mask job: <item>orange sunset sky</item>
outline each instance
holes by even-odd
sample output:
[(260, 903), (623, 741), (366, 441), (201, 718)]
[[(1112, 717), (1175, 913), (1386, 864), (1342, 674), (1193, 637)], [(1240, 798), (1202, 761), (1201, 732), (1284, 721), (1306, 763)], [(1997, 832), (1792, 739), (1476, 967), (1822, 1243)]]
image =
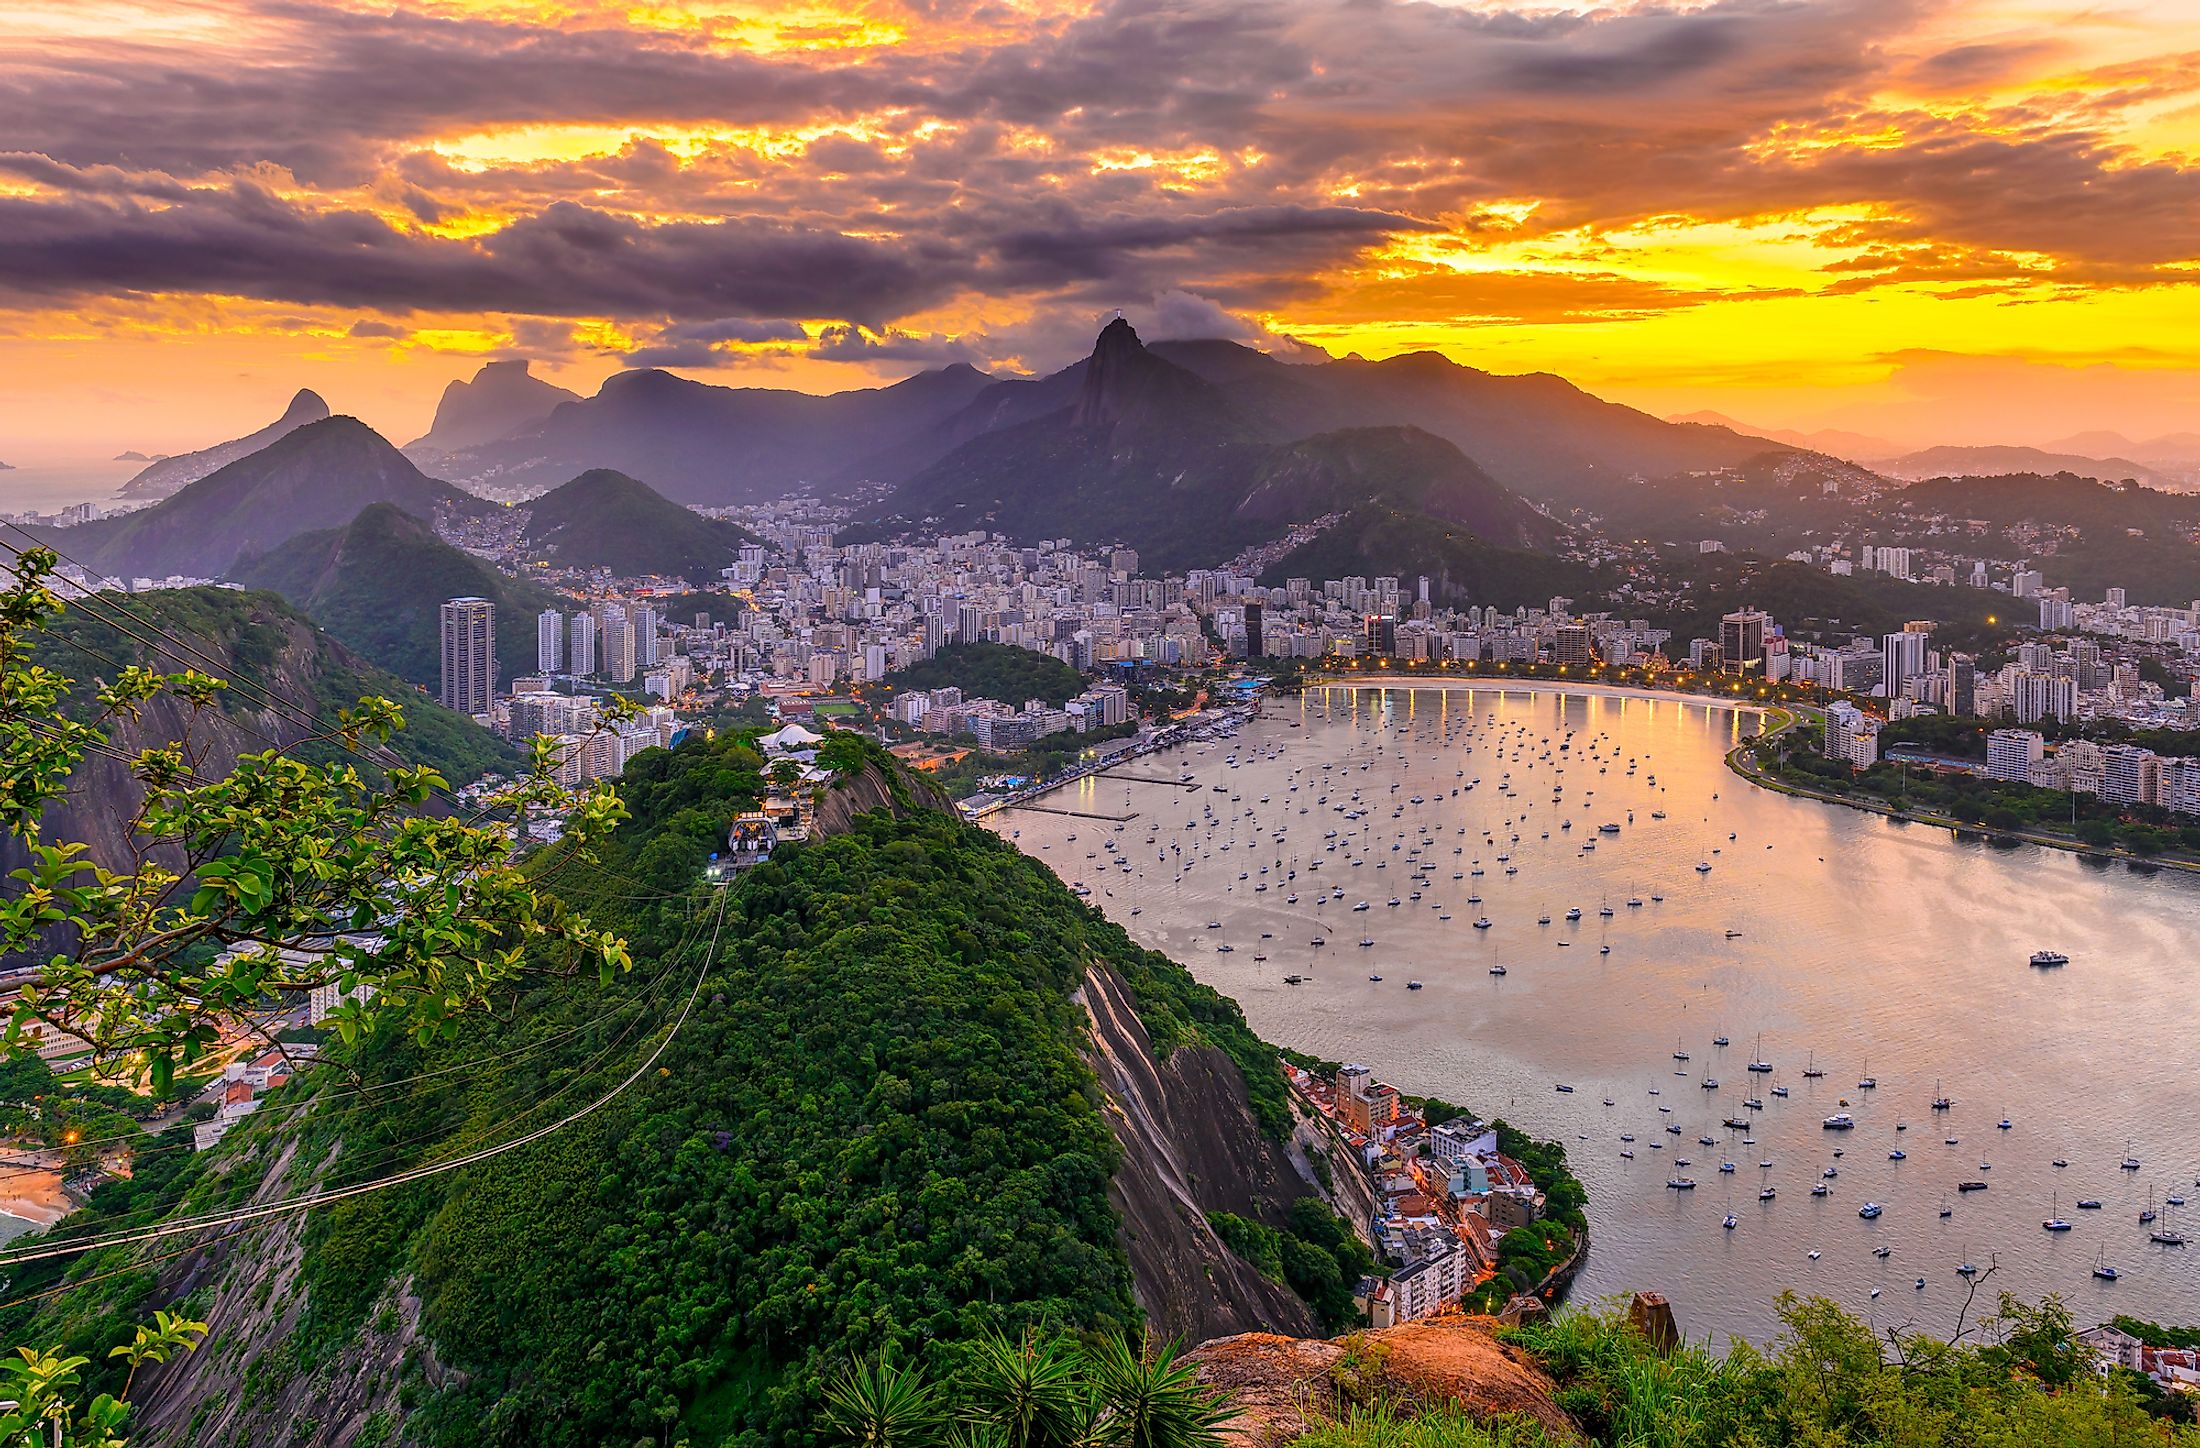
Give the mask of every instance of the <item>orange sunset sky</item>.
[(585, 392), (618, 368), (658, 364), (709, 381), (836, 391), (958, 359), (997, 369), (1049, 370), (1088, 348), (1096, 318), (1120, 306), (1148, 336), (1215, 335), (1376, 355), (1430, 348), (1492, 371), (1548, 370), (1660, 414), (1710, 407), (1761, 426), (1845, 426), (1905, 442), (2045, 442), (2082, 428), (2200, 431), (2200, 0), (1722, 0), (1706, 3), (1341, 0), (454, 0), (350, 5), (299, 0), (0, 0), (0, 458), (17, 461), (191, 448), (261, 425), (302, 385), (403, 442), (425, 430), (441, 386), (494, 356), (529, 356), (540, 374)]

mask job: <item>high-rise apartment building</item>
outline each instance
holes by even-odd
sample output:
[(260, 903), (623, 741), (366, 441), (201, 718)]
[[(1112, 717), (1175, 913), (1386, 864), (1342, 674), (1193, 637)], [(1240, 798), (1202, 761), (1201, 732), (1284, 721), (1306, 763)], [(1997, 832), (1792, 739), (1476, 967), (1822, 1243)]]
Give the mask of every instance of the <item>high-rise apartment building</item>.
[(1922, 632), (1907, 629), (1884, 636), (1882, 680), (1887, 698), (1892, 698), (1902, 693), (1904, 685), (1912, 678), (1926, 672), (1926, 655), (1930, 641), (1929, 636)]
[(597, 671), (597, 624), (594, 616), (587, 613), (576, 613), (570, 617), (568, 637), (570, 672), (577, 677), (592, 675)]
[(494, 604), (480, 597), (461, 597), (444, 602), (440, 610), (441, 664), (439, 700), (447, 707), (467, 715), (486, 715), (490, 709), (496, 678)]
[(637, 673), (636, 629), (634, 623), (623, 617), (610, 617), (601, 621), (601, 636), (604, 674), (614, 683), (632, 683)]
[(545, 609), (538, 617), (538, 672), (547, 675), (561, 671), (564, 666), (565, 646), (565, 616), (557, 609)]
[(1987, 763), (1986, 774), (1989, 779), (2002, 782), (2029, 783), (2035, 769), (2044, 758), (2044, 740), (2041, 734), (2032, 730), (2003, 728), (1992, 731), (1988, 737)]

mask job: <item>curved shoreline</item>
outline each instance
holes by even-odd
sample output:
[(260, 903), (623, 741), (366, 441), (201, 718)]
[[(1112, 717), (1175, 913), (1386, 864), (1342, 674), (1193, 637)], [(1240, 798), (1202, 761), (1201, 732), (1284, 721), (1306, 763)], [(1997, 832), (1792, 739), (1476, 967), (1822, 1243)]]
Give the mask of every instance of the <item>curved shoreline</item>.
[[(1898, 808), (1870, 798), (1824, 792), (1768, 777), (1751, 767), (1745, 743), (1726, 752), (1725, 761), (1729, 771), (1755, 787), (1781, 794), (2000, 841), (2065, 851), (2072, 854), (2144, 867), (2200, 874), (2200, 861), (2168, 856), (2144, 856), (2116, 847), (2095, 846), (2066, 835), (2000, 830), (1947, 817)], [(1713, 694), (1533, 678), (1510, 680), (1501, 677), (1419, 676), (1390, 673), (1360, 676), (1323, 675), (1307, 679), (1304, 688), (1348, 687), (1362, 682), (1371, 686), (1451, 689), (1493, 688), (1501, 692), (1537, 692), (1681, 700), (1777, 720), (1756, 737), (1769, 739), (1802, 721), (1806, 706), (1756, 703)]]
[(1406, 675), (1390, 673), (1346, 676), (1330, 675), (1311, 676), (1304, 681), (1303, 689), (1362, 686), (1416, 688), (1450, 690), (1477, 689), (1499, 692), (1534, 692), (1633, 698), (1654, 702), (1666, 701), (1693, 702), (1734, 712), (1762, 715), (1791, 711), (1791, 706), (1750, 701), (1717, 694), (1655, 689), (1633, 686), (1522, 677), (1514, 680), (1501, 675), (1475, 676), (1454, 674)]
[(2168, 856), (2143, 856), (2121, 848), (2095, 846), (2069, 836), (1994, 829), (1983, 825), (1963, 822), (1950, 817), (1897, 808), (1875, 799), (1819, 791), (1768, 777), (1754, 767), (1745, 746), (1737, 746), (1724, 756), (1729, 771), (1755, 787), (1796, 798), (1810, 800), (1979, 837), (1990, 842), (2006, 842), (2060, 850), (2068, 853), (2152, 869), (2164, 869), (2200, 875), (2200, 862)]

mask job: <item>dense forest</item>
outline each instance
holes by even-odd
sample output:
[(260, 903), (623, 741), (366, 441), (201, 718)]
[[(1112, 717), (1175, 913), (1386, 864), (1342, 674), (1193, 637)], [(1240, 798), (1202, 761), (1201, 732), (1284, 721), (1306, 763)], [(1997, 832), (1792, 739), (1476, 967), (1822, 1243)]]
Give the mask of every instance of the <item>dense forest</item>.
[[(692, 881), (727, 812), (754, 801), (761, 762), (748, 738), (730, 733), (637, 758), (623, 787), (630, 811), (600, 869), (542, 854), (540, 880), (632, 940), (637, 969), (612, 983), (540, 978), (505, 1019), (471, 1020), (454, 1042), (381, 1035), (327, 1049), (336, 1062), (318, 1085), (351, 1100), (291, 1118), (313, 1085), (293, 1086), (214, 1153), (149, 1151), (152, 1186), (101, 1202), (71, 1232), (181, 1198), (194, 1209), (240, 1201), (272, 1179), (286, 1153), (321, 1166), (323, 1184), (357, 1182), (507, 1138), (607, 1089), (694, 993), (693, 1012), (640, 1089), (492, 1164), (341, 1202), (308, 1217), (296, 1284), (305, 1306), (285, 1340), (253, 1361), (242, 1432), (190, 1441), (266, 1442), (285, 1392), (334, 1371), (347, 1344), (392, 1322), (394, 1283), (417, 1295), (422, 1334), (450, 1375), (431, 1388), (416, 1355), (406, 1373), (407, 1431), (431, 1444), (593, 1444), (679, 1434), (695, 1444), (807, 1443), (828, 1385), (850, 1358), (883, 1349), (945, 1373), (983, 1332), (1049, 1326), (1122, 1333), (1140, 1322), (1108, 1192), (1119, 1154), (1083, 1051), (1085, 1016), (1071, 994), (1100, 962), (1123, 978), (1159, 1053), (1210, 1042), (1240, 1064), (1256, 1118), (1277, 1137), (1289, 1129), (1283, 1079), (1232, 1003), (1131, 941), (1010, 844), (915, 802), (855, 737), (828, 762), (887, 782), (895, 807), (858, 815), (848, 832), (783, 849), (718, 899)], [(122, 1248), (80, 1259), (67, 1273), (88, 1285), (45, 1308), (5, 1314), (11, 1341), (44, 1336), (95, 1359), (159, 1298), (157, 1261)], [(1313, 1212), (1291, 1226), (1328, 1264), (1313, 1274), (1298, 1247), (1285, 1272), (1333, 1316), (1364, 1263), (1333, 1218)], [(18, 1274), (14, 1288), (59, 1285), (62, 1268)]]
[(1268, 567), (1257, 580), (1264, 587), (1281, 587), (1290, 576), (1318, 580), (1360, 576), (1393, 575), (1409, 581), (1422, 574), (1430, 577), (1432, 601), (1451, 606), (1545, 607), (1556, 594), (1587, 600), (1600, 597), (1610, 582), (1588, 567), (1544, 552), (1495, 546), (1464, 526), (1451, 524), (1383, 502), (1371, 502), (1351, 510), (1338, 524)]
[[(2099, 1377), (2077, 1342), (2070, 1312), (2054, 1300), (2035, 1306), (1983, 1295), (1958, 1342), (1937, 1339), (1912, 1327), (1877, 1328), (1825, 1300), (1782, 1295), (1782, 1336), (1763, 1349), (1736, 1342), (1724, 1355), (1694, 1343), (1663, 1351), (1630, 1326), (1623, 1311), (1579, 1311), (1505, 1332), (1501, 1338), (1556, 1378), (1556, 1401), (1598, 1446), (1633, 1448), (2087, 1448), (2194, 1448), (2189, 1406), (2168, 1399), (2147, 1380), (2123, 1370)], [(1561, 1441), (1534, 1425), (1445, 1406), (1426, 1412), (1403, 1387), (1382, 1384), (1379, 1343), (1361, 1355), (1375, 1360), (1376, 1389), (1336, 1402), (1293, 1448), (1553, 1448)]]

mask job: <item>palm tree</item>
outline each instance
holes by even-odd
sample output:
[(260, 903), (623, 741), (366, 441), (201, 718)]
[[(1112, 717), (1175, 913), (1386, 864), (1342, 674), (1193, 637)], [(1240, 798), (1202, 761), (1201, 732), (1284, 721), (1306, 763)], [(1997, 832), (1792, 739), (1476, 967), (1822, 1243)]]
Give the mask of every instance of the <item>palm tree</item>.
[(1139, 1352), (1124, 1338), (1107, 1337), (1089, 1352), (1092, 1382), (1108, 1408), (1106, 1441), (1115, 1448), (1221, 1448), (1220, 1427), (1234, 1417), (1220, 1392), (1202, 1387), (1192, 1369), (1178, 1359), (1175, 1343), (1155, 1345), (1148, 1338)]
[(997, 1431), (1001, 1448), (1079, 1448), (1085, 1440), (1079, 1425), (1091, 1418), (1091, 1395), (1084, 1384), (1081, 1357), (1066, 1338), (1027, 1329), (1019, 1340), (994, 1331), (977, 1341), (967, 1390), (971, 1400), (968, 1421)]
[(938, 1388), (926, 1381), (921, 1367), (895, 1365), (884, 1347), (873, 1360), (853, 1359), (838, 1381), (825, 1392), (824, 1421), (832, 1440), (852, 1448), (931, 1448), (941, 1440), (946, 1418)]

